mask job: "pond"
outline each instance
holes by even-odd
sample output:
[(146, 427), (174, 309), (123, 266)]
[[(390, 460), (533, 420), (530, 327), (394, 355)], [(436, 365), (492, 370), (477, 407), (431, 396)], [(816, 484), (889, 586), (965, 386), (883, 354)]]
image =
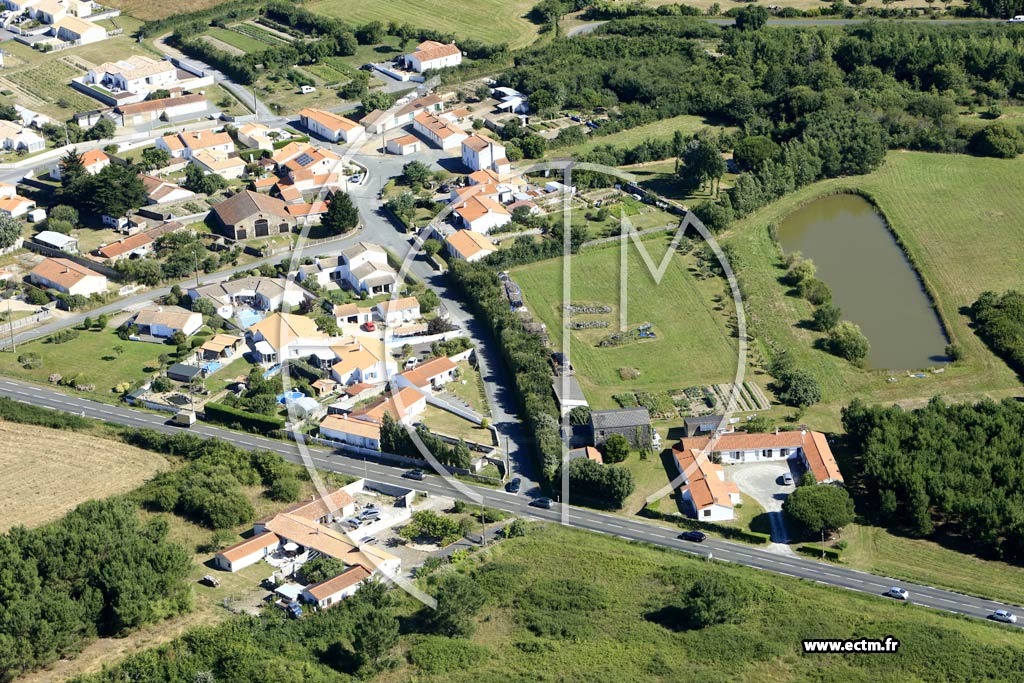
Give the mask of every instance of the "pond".
[(842, 194), (818, 199), (788, 215), (778, 228), (778, 238), (785, 252), (799, 251), (816, 264), (818, 277), (832, 289), (834, 303), (842, 309), (842, 318), (858, 324), (871, 343), (868, 366), (879, 369), (904, 370), (920, 368), (947, 360), (944, 349), (947, 342), (940, 321), (920, 280), (878, 211), (862, 196)]

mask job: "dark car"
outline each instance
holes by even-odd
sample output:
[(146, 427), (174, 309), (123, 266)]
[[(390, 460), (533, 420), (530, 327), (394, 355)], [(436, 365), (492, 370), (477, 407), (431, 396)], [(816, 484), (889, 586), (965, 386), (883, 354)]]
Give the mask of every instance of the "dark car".
[(407, 472), (403, 474), (403, 477), (411, 479), (418, 481), (423, 481), (427, 475), (422, 470), (416, 469)]
[(707, 535), (699, 531), (684, 531), (678, 537), (679, 539), (699, 543), (707, 539)]
[(507, 492), (515, 494), (520, 492), (522, 483), (520, 478), (517, 477), (508, 482), (505, 488)]
[(554, 501), (550, 498), (546, 497), (542, 497), (535, 500), (530, 505), (546, 509), (550, 509), (554, 506)]

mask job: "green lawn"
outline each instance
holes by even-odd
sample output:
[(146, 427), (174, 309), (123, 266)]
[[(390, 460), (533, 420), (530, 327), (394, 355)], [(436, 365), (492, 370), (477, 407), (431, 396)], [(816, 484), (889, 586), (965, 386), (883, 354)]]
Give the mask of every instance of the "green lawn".
[(459, 438), (485, 444), (491, 444), (491, 434), (477, 425), (454, 414), (437, 407), (428, 405), (420, 420), (432, 431), (455, 438)]
[[(117, 337), (112, 327), (102, 331), (95, 330), (81, 331), (76, 339), (60, 344), (48, 343), (42, 339), (18, 346), (17, 353), (0, 353), (0, 373), (20, 379), (25, 379), (45, 383), (51, 374), (57, 373), (65, 377), (83, 374), (86, 379), (84, 383), (92, 383), (97, 386), (93, 392), (81, 392), (87, 396), (108, 402), (116, 401), (120, 395), (113, 392), (114, 386), (122, 382), (142, 382), (157, 371), (157, 359), (161, 354), (174, 352), (174, 347), (143, 342), (124, 341)], [(42, 361), (41, 367), (25, 370), (16, 359), (26, 353), (37, 353)], [(113, 350), (115, 346), (124, 350), (120, 355)]]
[(428, 28), (490, 43), (508, 42), (511, 47), (522, 47), (532, 42), (538, 34), (538, 27), (524, 17), (535, 3), (531, 0), (481, 0), (471, 3), (454, 0), (397, 0), (391, 3), (380, 0), (369, 0), (359, 3), (342, 2), (338, 0), (318, 0), (307, 5), (308, 9), (325, 15), (337, 17), (351, 24), (357, 25), (373, 21), (405, 23), (418, 28)]
[(488, 415), (489, 411), (483, 386), (478, 370), (471, 366), (468, 360), (458, 363), (459, 380), (450, 383), (445, 387), (447, 391), (467, 402), (477, 413)]
[[(610, 327), (571, 332), (572, 356), (578, 378), (593, 408), (617, 407), (611, 396), (624, 390), (654, 391), (731, 381), (735, 374), (738, 343), (728, 328), (729, 305), (718, 311), (712, 297), (723, 294), (723, 282), (718, 279), (698, 280), (689, 270), (695, 263), (693, 256), (673, 255), (659, 286), (655, 284), (635, 247), (629, 246), (627, 319), (631, 328), (650, 321), (658, 338), (641, 340), (610, 348), (597, 348), (597, 343), (617, 330), (619, 317), (619, 248), (612, 246), (585, 250), (572, 258), (572, 303), (579, 305), (610, 305), (612, 314), (576, 316), (578, 320), (605, 320)], [(546, 323), (554, 348), (561, 348), (561, 313), (562, 301), (562, 260), (554, 259), (514, 269), (513, 278), (521, 287), (528, 307), (535, 317)], [(671, 237), (654, 236), (643, 242), (655, 263), (660, 263)], [(634, 368), (641, 371), (636, 379), (622, 380), (619, 368)]]
[[(1024, 158), (1010, 161), (956, 155), (890, 152), (883, 166), (873, 174), (824, 181), (802, 189), (740, 221), (722, 239), (734, 246), (746, 296), (746, 308), (755, 342), (751, 346), (754, 357), (766, 358), (770, 346), (792, 350), (801, 366), (810, 370), (823, 386), (824, 402), (808, 411), (808, 423), (825, 429), (837, 424), (839, 408), (856, 395), (870, 401), (897, 402), (910, 407), (938, 394), (952, 400), (976, 399), (983, 395), (998, 397), (1022, 394), (1019, 381), (1003, 362), (993, 355), (969, 328), (969, 320), (960, 311), (973, 302), (981, 291), (1024, 287), (1024, 272), (1008, 248), (1024, 240), (1024, 196), (1008, 189), (1015, 186), (1024, 173)], [(807, 301), (786, 295), (787, 288), (777, 280), (783, 273), (779, 250), (769, 237), (767, 226), (779, 223), (789, 212), (821, 195), (852, 188), (871, 195), (903, 243), (936, 301), (937, 309), (953, 340), (965, 350), (965, 360), (923, 380), (887, 383), (888, 373), (862, 370), (812, 346), (820, 335), (798, 325), (809, 318), (812, 310)]]
[(241, 33), (231, 29), (216, 27), (211, 27), (204, 34), (212, 37), (247, 53), (259, 52), (268, 48), (268, 44), (256, 38)]
[(684, 135), (689, 135), (705, 128), (720, 128), (718, 124), (699, 116), (689, 115), (683, 115), (661, 120), (607, 135), (592, 135), (583, 143), (567, 147), (552, 147), (549, 156), (577, 156), (588, 152), (599, 146), (610, 145), (617, 147), (632, 147), (648, 139), (657, 139), (664, 140), (671, 139), (677, 130), (682, 131)]

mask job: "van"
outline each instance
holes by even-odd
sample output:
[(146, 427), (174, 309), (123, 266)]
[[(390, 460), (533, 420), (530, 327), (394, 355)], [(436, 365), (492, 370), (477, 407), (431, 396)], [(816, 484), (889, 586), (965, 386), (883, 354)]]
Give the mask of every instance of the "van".
[(1014, 16), (1008, 20), (1008, 23), (1024, 23), (1024, 15), (1016, 15)]
[(380, 511), (375, 508), (368, 508), (360, 512), (357, 517), (361, 520), (376, 520), (380, 518)]
[(187, 427), (191, 427), (196, 421), (196, 417), (195, 412), (183, 410), (176, 413), (172, 421), (175, 425)]

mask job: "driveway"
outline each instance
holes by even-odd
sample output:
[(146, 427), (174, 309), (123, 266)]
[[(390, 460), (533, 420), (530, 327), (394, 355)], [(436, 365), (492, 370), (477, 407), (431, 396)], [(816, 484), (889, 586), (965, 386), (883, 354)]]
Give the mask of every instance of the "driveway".
[(771, 535), (772, 541), (776, 543), (788, 543), (790, 539), (782, 511), (782, 504), (795, 486), (781, 484), (781, 477), (788, 472), (793, 474), (795, 481), (798, 477), (799, 470), (794, 462), (787, 460), (780, 460), (727, 466), (726, 470), (730, 479), (736, 483), (742, 493), (752, 498), (760, 504), (768, 514), (772, 530)]

